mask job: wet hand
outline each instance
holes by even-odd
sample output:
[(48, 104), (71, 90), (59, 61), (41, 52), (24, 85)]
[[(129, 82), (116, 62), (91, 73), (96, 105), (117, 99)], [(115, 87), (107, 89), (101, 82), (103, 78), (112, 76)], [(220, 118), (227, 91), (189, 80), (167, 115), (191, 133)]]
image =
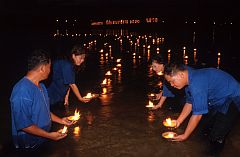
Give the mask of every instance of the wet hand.
[(63, 117), (62, 120), (62, 124), (69, 126), (76, 123), (75, 121), (71, 121), (67, 119), (69, 118), (65, 117)]
[(179, 135), (172, 138), (174, 139), (171, 141), (180, 141), (178, 142), (182, 141), (185, 141), (188, 137), (184, 134)]
[(176, 124), (175, 128), (177, 128), (182, 124), (177, 120), (176, 120)]
[(82, 98), (79, 100), (85, 103), (89, 102), (91, 99), (87, 98)]
[(67, 100), (65, 100), (64, 105), (67, 106), (69, 105), (69, 101)]
[(65, 133), (61, 133), (62, 131), (62, 129), (61, 129), (56, 132), (51, 132), (49, 133), (50, 137), (49, 138), (53, 140), (57, 141), (66, 137), (68, 135)]
[(155, 105), (155, 106), (150, 109), (152, 110), (156, 110), (162, 107), (159, 105)]

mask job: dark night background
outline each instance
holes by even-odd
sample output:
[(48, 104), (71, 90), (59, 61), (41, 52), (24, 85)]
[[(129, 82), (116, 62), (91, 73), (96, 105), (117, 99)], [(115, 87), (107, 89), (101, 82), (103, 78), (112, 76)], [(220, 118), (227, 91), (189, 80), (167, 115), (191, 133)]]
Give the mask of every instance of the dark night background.
[[(0, 0), (1, 33), (1, 54), (5, 56), (1, 63), (3, 67), (9, 67), (2, 70), (4, 74), (11, 77), (12, 75), (11, 71), (16, 71), (22, 67), (23, 67), (24, 55), (36, 47), (46, 47), (46, 39), (56, 31), (56, 19), (71, 19), (75, 18), (79, 20), (81, 26), (88, 27), (89, 21), (92, 20), (117, 19), (124, 18), (138, 18), (155, 17), (162, 18), (167, 21), (167, 27), (177, 32), (183, 28), (178, 24), (186, 19), (193, 20), (200, 20), (199, 28), (202, 28), (203, 32), (209, 28), (207, 24), (215, 20), (224, 23), (224, 21), (232, 21), (234, 25), (231, 26), (232, 32), (232, 43), (238, 43), (238, 35), (237, 35), (239, 23), (238, 17), (239, 15), (238, 11), (239, 9), (236, 4), (236, 1), (226, 0), (164, 0), (166, 1), (160, 0), (33, 0), (29, 1), (7, 0)], [(232, 44), (233, 49), (232, 54), (239, 56), (237, 44)], [(19, 68), (15, 68), (17, 64)], [(6, 80), (1, 79), (1, 82)]]
[[(7, 0), (0, 0), (1, 34), (1, 53), (5, 55), (7, 59), (5, 59), (0, 63), (10, 68), (4, 69), (5, 74), (11, 73), (8, 69), (15, 70), (15, 65), (12, 65), (12, 62), (21, 66), (23, 55), (32, 48), (37, 46), (30, 42), (36, 39), (38, 46), (42, 46), (41, 44), (45, 37), (56, 31), (56, 18), (76, 18), (80, 21), (82, 26), (84, 26), (91, 20), (130, 18), (160, 17), (169, 22), (167, 27), (177, 31), (181, 29), (181, 25), (178, 24), (187, 19), (194, 20), (199, 18), (201, 22), (198, 26), (204, 29), (208, 29), (204, 23), (209, 23), (214, 20), (222, 22), (230, 20), (235, 24), (231, 28), (233, 31), (232, 40), (234, 43), (238, 43), (238, 37), (237, 35), (239, 23), (238, 17), (239, 15), (238, 11), (239, 9), (236, 4), (236, 1), (226, 0), (165, 0), (166, 1), (160, 0), (33, 0), (29, 1)], [(236, 44), (233, 44), (233, 53), (239, 56), (237, 49)]]

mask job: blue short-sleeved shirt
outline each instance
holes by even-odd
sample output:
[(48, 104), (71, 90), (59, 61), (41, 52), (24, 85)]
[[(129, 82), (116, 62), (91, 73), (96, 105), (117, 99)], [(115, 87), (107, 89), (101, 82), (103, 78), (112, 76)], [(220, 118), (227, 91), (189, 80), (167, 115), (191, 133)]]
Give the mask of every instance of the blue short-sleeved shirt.
[(238, 108), (239, 110), (240, 108), (240, 84), (229, 74), (221, 70), (213, 68), (206, 68), (202, 69), (195, 70), (191, 69), (188, 69), (188, 73), (189, 85), (187, 86), (189, 93), (191, 97), (193, 114), (204, 114), (208, 112), (208, 109), (214, 109), (220, 112), (225, 113), (227, 112), (229, 104), (234, 101)]
[(48, 88), (48, 92), (50, 100), (50, 103), (51, 105), (64, 100), (64, 96), (65, 96), (70, 84), (74, 84), (75, 82), (75, 73), (73, 64), (70, 61), (66, 60), (56, 60), (53, 64), (52, 80)]
[(38, 146), (47, 139), (40, 137), (32, 135), (22, 131), (22, 129), (30, 126), (35, 125), (47, 131), (49, 131), (51, 127), (51, 121), (50, 108), (48, 96), (46, 88), (44, 84), (40, 83), (41, 89), (34, 84), (28, 79), (24, 76), (14, 87), (10, 99), (11, 105), (12, 127), (12, 134), (14, 143), (16, 148), (33, 148)]

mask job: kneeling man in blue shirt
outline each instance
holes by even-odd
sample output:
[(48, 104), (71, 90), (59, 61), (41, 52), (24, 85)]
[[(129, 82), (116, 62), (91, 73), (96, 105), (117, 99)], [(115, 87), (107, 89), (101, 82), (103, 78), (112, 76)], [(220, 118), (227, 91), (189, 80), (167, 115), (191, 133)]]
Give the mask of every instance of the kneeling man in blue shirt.
[(10, 99), (11, 105), (12, 129), (13, 142), (16, 148), (23, 149), (27, 148), (32, 149), (38, 148), (42, 143), (48, 139), (55, 140), (59, 140), (67, 136), (66, 132), (64, 134), (59, 131), (54, 132), (50, 132), (51, 124), (52, 121), (65, 125), (70, 125), (73, 123), (68, 121), (66, 117), (60, 118), (52, 113), (50, 111), (50, 107), (48, 95), (47, 90), (45, 86), (41, 81), (47, 79), (50, 72), (51, 62), (49, 55), (45, 51), (41, 50), (36, 50), (28, 57), (28, 72), (21, 80), (17, 82), (13, 89)]
[[(188, 68), (184, 65), (170, 64), (165, 66), (165, 78), (174, 88), (180, 89), (186, 86), (186, 93), (191, 100), (191, 104), (187, 103), (183, 108), (181, 113), (177, 119), (177, 127), (192, 113), (187, 126), (184, 133), (179, 135), (174, 138), (175, 141), (182, 141), (186, 140), (197, 126), (202, 118), (203, 115), (208, 113), (211, 111), (215, 117), (215, 121), (213, 123), (212, 128), (209, 134), (210, 138), (213, 143), (223, 144), (226, 136), (230, 130), (231, 121), (235, 118), (232, 118), (234, 112), (238, 111), (235, 115), (239, 114), (240, 108), (240, 86), (239, 82), (234, 79), (231, 75), (221, 70), (213, 68), (194, 69)], [(230, 109), (234, 107), (239, 110)]]

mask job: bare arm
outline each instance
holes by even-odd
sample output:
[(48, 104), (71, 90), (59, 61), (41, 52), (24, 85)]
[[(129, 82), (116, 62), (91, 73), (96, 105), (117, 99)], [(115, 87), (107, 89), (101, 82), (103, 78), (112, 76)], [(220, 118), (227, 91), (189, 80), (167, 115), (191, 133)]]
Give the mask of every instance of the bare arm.
[(73, 92), (78, 99), (80, 101), (84, 102), (88, 102), (89, 100), (90, 99), (85, 99), (82, 97), (76, 84), (70, 84), (70, 86)]
[(67, 134), (63, 134), (59, 132), (48, 132), (42, 129), (35, 125), (32, 125), (23, 129), (22, 130), (30, 134), (31, 134), (42, 137), (54, 140), (59, 140), (67, 136)]
[(186, 129), (184, 135), (185, 133), (185, 136), (189, 137), (190, 135), (194, 130), (196, 128), (202, 117), (202, 115), (192, 115), (189, 121)]
[(52, 113), (51, 112), (51, 117), (52, 121), (60, 124), (69, 125), (73, 124), (73, 122), (68, 120), (67, 117), (65, 117), (61, 118)]
[(175, 137), (174, 136), (174, 141), (183, 141), (187, 139), (191, 134), (197, 126), (202, 117), (202, 115), (192, 115), (189, 121), (186, 129), (184, 133), (184, 134), (179, 135)]
[(68, 100), (69, 97), (70, 89), (69, 87), (65, 96), (64, 106), (65, 105), (69, 105), (69, 100), (68, 102), (69, 98)]
[(182, 111), (177, 120), (177, 127), (181, 126), (180, 125), (187, 117), (191, 112), (192, 110), (192, 104), (188, 103), (186, 103), (183, 108)]
[(156, 105), (151, 109), (155, 109), (153, 110), (160, 108), (161, 108), (167, 97), (165, 96), (161, 96), (161, 97), (157, 105)]

